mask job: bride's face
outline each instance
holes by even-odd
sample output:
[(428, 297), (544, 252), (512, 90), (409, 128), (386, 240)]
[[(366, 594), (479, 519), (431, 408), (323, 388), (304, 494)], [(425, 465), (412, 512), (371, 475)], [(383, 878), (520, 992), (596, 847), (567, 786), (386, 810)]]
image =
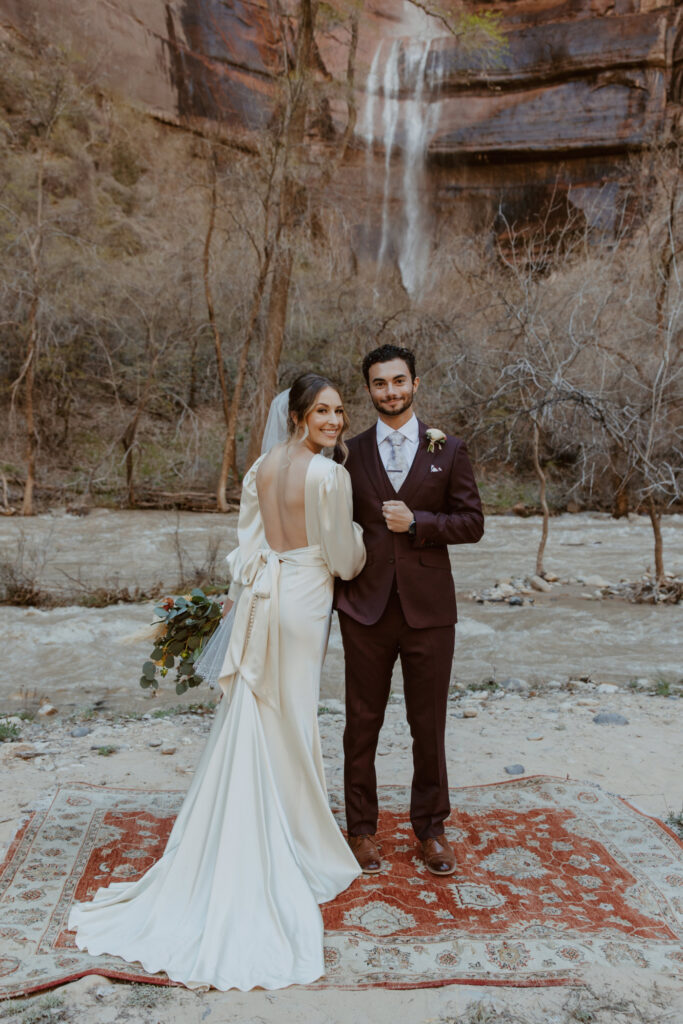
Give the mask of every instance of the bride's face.
[(337, 391), (328, 386), (321, 390), (317, 396), (315, 404), (307, 416), (305, 421), (308, 429), (304, 443), (315, 452), (319, 452), (322, 448), (334, 446), (343, 428), (343, 404)]

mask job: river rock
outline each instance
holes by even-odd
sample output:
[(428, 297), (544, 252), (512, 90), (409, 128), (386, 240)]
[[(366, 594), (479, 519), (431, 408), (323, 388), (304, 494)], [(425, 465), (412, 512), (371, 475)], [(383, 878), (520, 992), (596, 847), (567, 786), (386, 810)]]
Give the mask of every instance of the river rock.
[(516, 595), (509, 598), (507, 602), (509, 606), (516, 607), (523, 606), (524, 602), (523, 598), (517, 595)]
[(11, 745), (11, 754), (16, 757), (27, 760), (39, 756), (41, 752), (37, 751), (33, 745), (25, 743), (19, 743)]
[(527, 682), (517, 678), (510, 677), (500, 681), (500, 687), (511, 693), (524, 693), (528, 691), (529, 687)]
[(170, 745), (166, 745), (162, 747), (161, 752), (162, 755), (175, 755), (177, 747)]
[(467, 708), (463, 710), (463, 718), (473, 718), (477, 717), (478, 713), (475, 709), (471, 708)]
[(505, 766), (504, 771), (509, 775), (520, 775), (525, 773), (525, 769), (523, 765), (519, 764), (512, 764), (514, 765)]
[(583, 578), (583, 583), (587, 586), (592, 586), (598, 588), (607, 588), (612, 584), (599, 575), (590, 575)]
[(37, 715), (40, 717), (50, 717), (55, 715), (58, 713), (58, 709), (49, 703), (44, 703), (38, 708)]
[(625, 725), (629, 724), (629, 720), (624, 716), (618, 713), (614, 712), (603, 711), (594, 716), (593, 721), (594, 723), (603, 725), (604, 724)]
[(89, 735), (91, 731), (89, 727), (85, 726), (79, 726), (74, 728), (70, 732), (70, 736), (75, 738), (82, 737)]
[(600, 683), (597, 688), (597, 692), (601, 694), (613, 694), (618, 692), (619, 688), (617, 685), (609, 683)]
[(532, 588), (540, 592), (550, 592), (552, 589), (551, 585), (544, 579), (541, 576), (535, 575), (530, 578), (529, 582)]

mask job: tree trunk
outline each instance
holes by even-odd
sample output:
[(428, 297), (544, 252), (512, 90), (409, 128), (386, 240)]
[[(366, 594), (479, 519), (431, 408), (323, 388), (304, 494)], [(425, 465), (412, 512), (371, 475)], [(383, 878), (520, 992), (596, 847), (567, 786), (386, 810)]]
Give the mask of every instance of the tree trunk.
[(36, 235), (29, 245), (29, 250), (32, 272), (32, 284), (33, 294), (29, 312), (25, 382), (25, 419), (27, 440), (26, 463), (27, 472), (22, 505), (22, 514), (26, 516), (34, 515), (33, 496), (35, 482), (35, 462), (37, 443), (35, 426), (34, 401), (35, 372), (38, 343), (38, 313), (41, 282), (40, 277), (41, 258), (43, 239), (43, 199), (44, 153), (40, 148), (37, 181)]
[(648, 504), (648, 511), (654, 535), (654, 554), (655, 578), (657, 585), (661, 585), (664, 579), (663, 552), (663, 544), (661, 530), (661, 514), (657, 508), (654, 498), (650, 497)]
[(134, 466), (134, 447), (139, 416), (139, 411), (137, 410), (132, 419), (127, 425), (122, 436), (121, 441), (124, 451), (124, 459), (126, 474), (127, 496), (127, 503), (130, 508), (135, 507)]
[(251, 430), (247, 462), (247, 469), (258, 458), (269, 407), (276, 393), (278, 380), (278, 370), (286, 326), (289, 290), (293, 260), (292, 250), (288, 248), (279, 252), (276, 259), (269, 301), (266, 334), (263, 350), (260, 380)]
[(35, 353), (36, 349), (35, 322), (35, 311), (33, 307), (37, 305), (37, 299), (32, 305), (31, 321), (29, 331), (29, 342), (27, 356), (27, 366), (25, 378), (25, 420), (27, 441), (26, 458), (26, 480), (24, 490), (22, 506), (22, 515), (27, 516), (34, 515), (33, 500), (33, 495), (35, 483), (35, 466), (36, 442), (34, 410)]
[(154, 351), (154, 333), (153, 328), (150, 324), (148, 328), (150, 346), (154, 352), (143, 387), (133, 416), (127, 425), (121, 438), (124, 451), (124, 459), (126, 471), (127, 493), (128, 506), (134, 508), (136, 503), (134, 473), (134, 450), (139, 422), (147, 401), (156, 369), (157, 364), (161, 354), (161, 346)]
[(210, 281), (210, 251), (212, 236), (214, 228), (217, 203), (217, 192), (215, 156), (212, 152), (210, 163), (211, 171), (211, 198), (208, 223), (203, 253), (203, 274), (205, 295), (209, 320), (213, 336), (216, 359), (217, 371), (221, 394), (224, 419), (227, 427), (229, 420), (229, 400), (224, 369), (221, 339), (216, 320)]
[(533, 425), (533, 449), (532, 447), (534, 469), (539, 482), (539, 496), (543, 516), (542, 527), (542, 534), (537, 551), (536, 566), (536, 573), (539, 577), (544, 575), (543, 557), (548, 535), (549, 519), (549, 510), (546, 499), (546, 477), (541, 466), (539, 457), (540, 437), (540, 430), (537, 422), (534, 418)]
[(238, 479), (236, 456), (236, 430), (249, 351), (255, 330), (271, 259), (271, 249), (267, 251), (262, 263), (253, 298), (247, 330), (240, 355), (233, 396), (228, 421), (221, 470), (217, 490), (217, 503), (220, 511), (229, 511), (226, 499), (226, 491), (229, 475), (232, 470), (234, 481)]
[(616, 519), (629, 515), (629, 498), (625, 480), (621, 479), (615, 474), (614, 478), (615, 488), (613, 496), (611, 516)]

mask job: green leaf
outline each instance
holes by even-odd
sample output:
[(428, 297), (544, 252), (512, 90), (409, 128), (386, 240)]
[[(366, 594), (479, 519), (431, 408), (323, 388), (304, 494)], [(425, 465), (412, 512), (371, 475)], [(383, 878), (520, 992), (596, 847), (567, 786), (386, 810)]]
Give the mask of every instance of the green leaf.
[(144, 688), (148, 688), (153, 685), (153, 681), (148, 678), (144, 675), (140, 677), (140, 686)]
[(175, 688), (177, 695), (181, 695), (186, 692), (187, 688), (188, 688), (185, 682), (178, 682)]
[(164, 658), (164, 666), (166, 669), (173, 668), (175, 660), (172, 654), (167, 654)]
[(156, 662), (162, 659), (164, 652), (162, 647), (155, 647), (151, 654), (151, 659)]
[(150, 680), (154, 680), (156, 674), (156, 670), (157, 666), (153, 662), (148, 660), (143, 664), (142, 669), (143, 675)]

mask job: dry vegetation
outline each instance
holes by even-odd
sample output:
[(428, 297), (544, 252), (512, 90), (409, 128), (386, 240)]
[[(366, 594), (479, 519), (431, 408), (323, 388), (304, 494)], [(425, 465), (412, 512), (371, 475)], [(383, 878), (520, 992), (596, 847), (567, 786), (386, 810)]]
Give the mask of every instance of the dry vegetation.
[[(159, 124), (100, 91), (88, 62), (39, 35), (0, 39), (0, 420), (2, 435), (0, 502), (6, 512), (33, 510), (57, 502), (228, 508), (242, 472), (258, 448), (263, 413), (272, 392), (303, 367), (320, 368), (339, 381), (355, 426), (364, 427), (370, 417), (358, 372), (361, 355), (377, 342), (408, 343), (417, 351), (423, 386), (420, 409), (423, 417), (468, 439), (489, 504), (505, 508), (519, 503), (546, 511), (586, 505), (648, 511), (657, 539), (661, 513), (681, 506), (683, 329), (681, 142), (674, 137), (632, 164), (632, 185), (616, 205), (606, 191), (587, 212), (568, 205), (563, 193), (524, 231), (501, 216), (475, 237), (442, 216), (428, 284), (419, 302), (409, 301), (394, 270), (368, 266), (354, 239), (358, 197), (345, 192), (343, 159), (353, 143), (356, 7), (335, 21), (334, 30), (347, 36), (349, 57), (345, 80), (320, 82), (310, 71), (316, 27), (309, 3), (292, 29), (299, 46), (286, 58), (279, 106), (271, 128), (241, 150), (222, 139)], [(346, 111), (339, 124), (330, 120), (330, 106)], [(664, 564), (659, 539), (655, 565), (660, 578)]]

